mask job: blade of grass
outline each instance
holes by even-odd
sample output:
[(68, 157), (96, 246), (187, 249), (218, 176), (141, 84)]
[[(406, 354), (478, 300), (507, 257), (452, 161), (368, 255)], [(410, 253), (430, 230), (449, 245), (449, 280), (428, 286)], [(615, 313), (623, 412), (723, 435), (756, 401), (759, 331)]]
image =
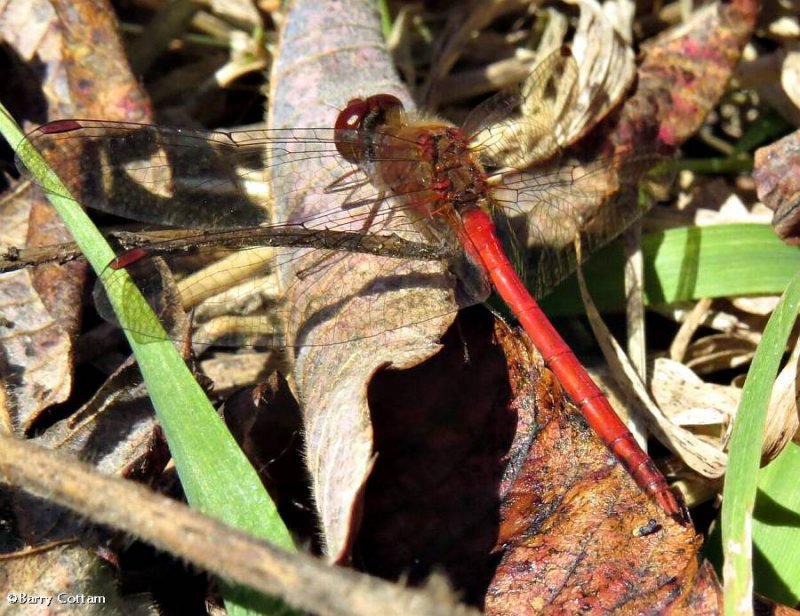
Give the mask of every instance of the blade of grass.
[(753, 524), (755, 591), (786, 605), (796, 605), (800, 600), (800, 515), (800, 491), (798, 487), (798, 473), (800, 469), (800, 447), (791, 441), (779, 456), (760, 472)]
[[(192, 507), (283, 548), (294, 549), (291, 538), (258, 477), (165, 333), (164, 339), (142, 343), (132, 335), (128, 337), (163, 429), (187, 498)], [(99, 275), (115, 255), (86, 214), (74, 200), (61, 196), (70, 194), (31, 144), (25, 140), (19, 128), (4, 107), (0, 106), (0, 133), (16, 151), (19, 158), (36, 177), (90, 264)], [(159, 327), (157, 318), (124, 269), (113, 273), (120, 279), (107, 294), (124, 327), (126, 314), (153, 320), (154, 324), (146, 327)], [(231, 613), (245, 613), (241, 605), (261, 602), (258, 598), (243, 594), (242, 589), (227, 589), (228, 608)]]
[[(643, 238), (642, 249), (645, 262), (645, 301), (647, 305), (679, 302), (707, 298), (781, 293), (800, 266), (800, 249), (786, 245), (777, 238), (769, 225), (755, 224), (730, 224), (705, 227), (683, 228), (648, 235)], [(623, 272), (624, 262), (621, 247), (615, 242), (591, 258), (584, 268), (590, 291), (601, 311), (619, 311), (624, 307)], [(551, 316), (581, 314), (583, 310), (576, 281), (573, 275), (541, 302)]]
[(761, 448), (771, 390), (790, 335), (800, 308), (800, 269), (790, 282), (769, 320), (757, 349), (743, 388), (741, 402), (734, 422), (729, 448), (729, 462), (723, 488), (723, 502), (721, 516), (721, 529), (724, 560), (723, 569), (725, 614), (753, 614), (752, 593), (753, 589), (752, 544), (753, 511), (758, 484)]

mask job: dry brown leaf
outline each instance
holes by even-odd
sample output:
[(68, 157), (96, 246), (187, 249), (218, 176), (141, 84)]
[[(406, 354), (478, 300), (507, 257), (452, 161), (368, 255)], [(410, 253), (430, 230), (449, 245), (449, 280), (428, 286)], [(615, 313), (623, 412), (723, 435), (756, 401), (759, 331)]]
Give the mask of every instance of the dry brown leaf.
[(800, 131), (796, 131), (772, 144), (758, 149), (755, 154), (755, 168), (753, 174), (756, 183), (759, 199), (774, 212), (772, 223), (778, 236), (790, 243), (798, 243), (798, 229), (800, 213), (797, 206), (800, 187), (800, 176), (797, 172), (800, 161), (798, 154), (798, 144), (800, 140)]
[(659, 406), (672, 421), (681, 426), (690, 427), (702, 427), (704, 434), (715, 436), (718, 441), (723, 437), (734, 417), (741, 397), (741, 389), (734, 387), (705, 382), (690, 369), (682, 363), (665, 358), (659, 358), (654, 361), (650, 383), (651, 390)]
[(774, 382), (767, 414), (762, 453), (762, 463), (767, 463), (781, 453), (788, 442), (797, 437), (800, 426), (800, 408), (798, 404), (798, 357), (800, 357), (800, 343), (796, 343), (793, 351), (786, 364)]
[(700, 338), (689, 345), (684, 363), (696, 373), (701, 375), (742, 366), (751, 361), (756, 349), (756, 343), (733, 334), (715, 334)]
[(528, 433), (519, 429), (512, 447), (509, 466), (501, 486), (504, 496), (500, 512), (500, 532), (496, 543), (502, 557), (487, 594), (486, 609), (489, 614), (523, 614), (610, 610), (636, 612), (642, 609), (659, 610), (682, 603), (695, 593), (714, 598), (714, 589), (699, 589), (697, 549), (699, 541), (692, 531), (662, 517), (662, 513), (638, 490), (628, 491), (633, 485), (629, 477), (616, 474), (622, 467), (608, 468), (603, 461), (608, 455), (593, 436), (585, 441), (580, 426), (568, 417), (576, 411), (566, 404), (546, 371), (536, 381), (524, 345), (512, 338), (500, 337), (509, 356), (512, 388), (519, 397), (515, 399), (520, 425), (535, 428), (535, 438), (521, 442)]
[(159, 612), (148, 595), (139, 593), (121, 596), (119, 585), (112, 575), (111, 567), (98, 556), (87, 551), (80, 545), (55, 545), (12, 555), (4, 555), (0, 564), (0, 591), (7, 607), (7, 612), (35, 614), (104, 613), (120, 613), (156, 616)]
[(41, 414), (52, 405), (66, 400), (71, 392), (71, 344), (67, 335), (54, 318), (33, 288), (29, 272), (19, 271), (0, 276), (0, 334), (5, 360), (0, 367), (0, 387), (5, 389), (6, 403), (0, 411), (3, 415), (2, 424), (20, 434), (26, 433)]

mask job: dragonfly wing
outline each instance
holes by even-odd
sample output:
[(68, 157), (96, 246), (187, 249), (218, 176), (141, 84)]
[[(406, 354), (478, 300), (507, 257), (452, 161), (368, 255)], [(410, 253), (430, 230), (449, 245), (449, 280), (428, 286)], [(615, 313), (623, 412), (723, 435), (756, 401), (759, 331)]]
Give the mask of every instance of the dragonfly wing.
[[(507, 226), (513, 229), (518, 244), (528, 248), (527, 269), (527, 280), (535, 295), (543, 296), (575, 269), (574, 240), (580, 235), (584, 252), (587, 256), (619, 235), (648, 209), (653, 200), (639, 188), (651, 168), (665, 162), (665, 157), (655, 155), (620, 156), (613, 160), (606, 159), (601, 162), (583, 163), (572, 161), (564, 164), (556, 163), (538, 170), (536, 174), (519, 173), (507, 178), (503, 188), (496, 191), (499, 203), (507, 202), (502, 214), (509, 219)], [(660, 183), (669, 182), (668, 172)]]
[(548, 160), (583, 137), (619, 103), (636, 76), (632, 51), (597, 4), (583, 0), (577, 3), (580, 8), (580, 20), (571, 48), (563, 47), (544, 54), (525, 80), (516, 86), (503, 90), (475, 109), (468, 117), (463, 126), (465, 133), (472, 136), (472, 143), (486, 166), (493, 168), (507, 167), (524, 169), (535, 163)]
[(565, 47), (547, 54), (532, 70), (527, 79), (520, 84), (503, 90), (479, 106), (469, 115), (462, 128), (469, 138), (483, 165), (493, 168), (507, 167), (525, 168), (535, 161), (547, 159), (558, 153), (565, 142), (566, 135), (561, 129), (577, 94), (578, 69), (571, 51)]
[[(216, 229), (230, 229), (259, 225), (271, 219), (266, 206), (271, 199), (267, 179), (269, 169), (295, 159), (324, 158), (338, 161), (339, 175), (353, 172), (354, 166), (336, 156), (332, 129), (275, 130), (220, 132), (180, 129), (148, 125), (87, 120), (63, 120), (44, 125), (29, 134), (28, 138), (66, 185), (71, 197), (85, 206), (141, 222), (178, 227)], [(23, 176), (32, 177), (18, 159), (17, 163)], [(289, 184), (299, 186), (302, 178), (289, 179)]]

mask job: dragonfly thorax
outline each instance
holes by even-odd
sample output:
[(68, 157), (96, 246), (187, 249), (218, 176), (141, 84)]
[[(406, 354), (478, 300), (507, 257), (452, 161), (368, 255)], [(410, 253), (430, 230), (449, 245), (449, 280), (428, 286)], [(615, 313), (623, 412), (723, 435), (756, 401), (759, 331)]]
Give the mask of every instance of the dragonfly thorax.
[(448, 125), (426, 123), (405, 125), (390, 131), (390, 127), (386, 127), (384, 145), (376, 150), (376, 159), (373, 174), (377, 175), (376, 182), (395, 194), (404, 196), (417, 213), (424, 216), (435, 216), (473, 206), (488, 196), (487, 176), (482, 166), (473, 154), (468, 141), (460, 129)]

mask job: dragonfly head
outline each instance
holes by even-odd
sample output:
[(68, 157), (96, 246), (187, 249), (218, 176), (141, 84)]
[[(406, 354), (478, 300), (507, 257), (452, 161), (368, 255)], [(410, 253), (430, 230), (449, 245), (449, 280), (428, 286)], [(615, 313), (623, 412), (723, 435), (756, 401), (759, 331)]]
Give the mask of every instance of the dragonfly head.
[(363, 161), (369, 147), (372, 134), (386, 124), (397, 123), (404, 110), (403, 105), (397, 97), (387, 94), (380, 94), (365, 98), (351, 99), (337, 117), (334, 130), (336, 148), (341, 156), (349, 162), (356, 163)]

